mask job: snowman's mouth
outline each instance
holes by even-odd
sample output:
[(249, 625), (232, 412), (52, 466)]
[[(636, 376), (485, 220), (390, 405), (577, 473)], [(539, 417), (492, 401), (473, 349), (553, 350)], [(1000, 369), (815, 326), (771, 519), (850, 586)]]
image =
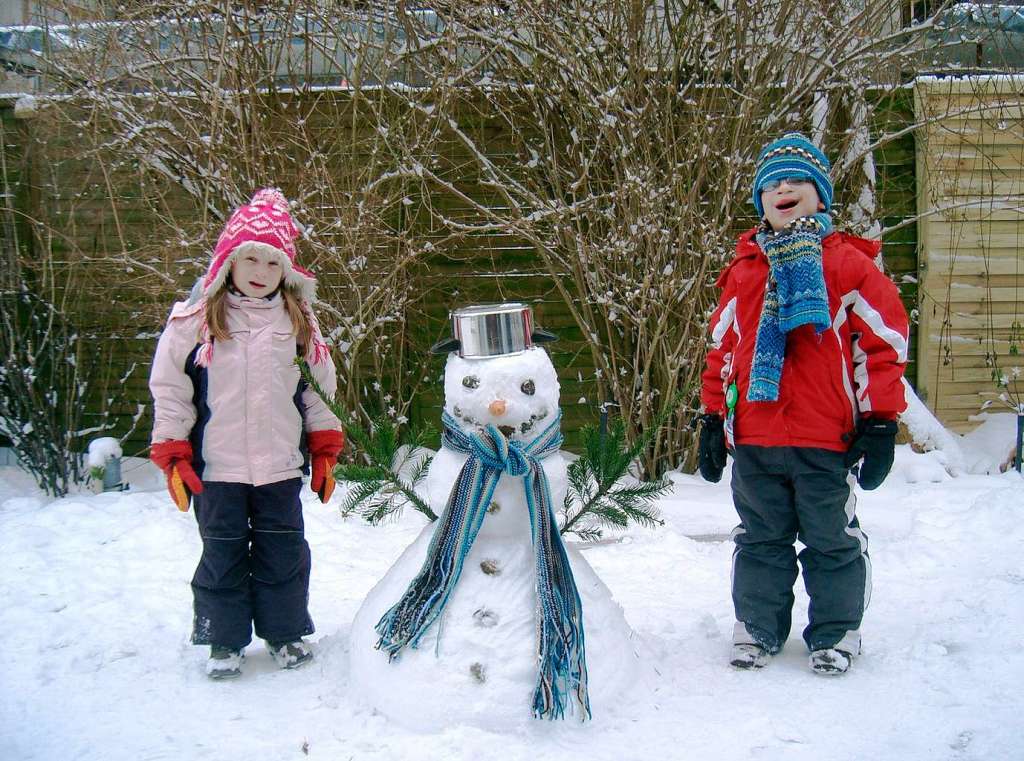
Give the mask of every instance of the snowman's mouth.
[[(509, 440), (517, 433), (522, 436), (533, 430), (537, 422), (541, 421), (548, 417), (549, 410), (543, 408), (539, 413), (531, 415), (529, 420), (523, 422), (517, 425), (498, 425), (497, 427), (504, 437)], [(456, 418), (468, 426), (482, 431), (485, 427), (485, 425), (460, 408), (457, 404), (453, 409), (453, 413)]]
[[(467, 425), (482, 431), (486, 427), (482, 423), (463, 411), (457, 404), (453, 410), (455, 417)], [(506, 439), (510, 439), (516, 430), (514, 426), (506, 425), (499, 425), (498, 429)]]
[(548, 414), (548, 410), (544, 409), (540, 413), (531, 415), (530, 420), (523, 422), (520, 426), (520, 433), (525, 434), (532, 430), (537, 422), (545, 419)]

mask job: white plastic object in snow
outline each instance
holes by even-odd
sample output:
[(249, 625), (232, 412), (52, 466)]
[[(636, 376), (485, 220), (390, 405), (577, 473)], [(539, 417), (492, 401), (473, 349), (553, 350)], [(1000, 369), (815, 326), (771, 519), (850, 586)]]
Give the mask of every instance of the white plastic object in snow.
[(87, 455), (87, 464), (96, 486), (101, 486), (102, 491), (122, 491), (120, 460), (122, 456), (122, 449), (117, 439), (110, 437), (102, 437), (93, 440), (89, 443)]

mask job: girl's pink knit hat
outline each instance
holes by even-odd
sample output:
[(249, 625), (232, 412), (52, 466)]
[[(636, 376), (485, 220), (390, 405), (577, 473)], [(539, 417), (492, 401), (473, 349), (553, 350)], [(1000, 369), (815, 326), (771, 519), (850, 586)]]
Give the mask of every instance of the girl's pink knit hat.
[[(250, 202), (236, 210), (229, 219), (217, 242), (211, 262), (203, 281), (203, 295), (208, 296), (216, 292), (224, 283), (230, 271), (230, 264), (239, 255), (253, 247), (277, 253), (283, 272), (283, 284), (297, 289), (300, 297), (299, 301), (312, 329), (312, 345), (305, 347), (305, 357), (312, 365), (328, 360), (329, 351), (311, 307), (315, 299), (316, 281), (312, 273), (300, 267), (296, 262), (295, 242), (300, 233), (288, 211), (288, 201), (278, 188), (265, 188), (256, 192)], [(214, 342), (205, 319), (200, 332), (200, 347), (196, 359), (198, 366), (208, 366), (212, 360)]]
[(224, 282), (230, 270), (230, 263), (240, 252), (251, 246), (273, 249), (278, 253), (283, 272), (283, 284), (297, 288), (304, 300), (311, 302), (315, 299), (316, 280), (313, 274), (297, 265), (295, 242), (300, 233), (289, 213), (289, 204), (282, 192), (276, 188), (265, 188), (257, 191), (249, 203), (238, 208), (229, 219), (217, 242), (209, 268), (203, 282), (203, 294), (208, 295), (216, 291)]

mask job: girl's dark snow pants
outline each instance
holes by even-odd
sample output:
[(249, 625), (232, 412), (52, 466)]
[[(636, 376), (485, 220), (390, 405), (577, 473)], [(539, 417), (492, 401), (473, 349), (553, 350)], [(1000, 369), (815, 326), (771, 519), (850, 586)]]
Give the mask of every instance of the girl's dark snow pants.
[(311, 560), (309, 547), (304, 537), (304, 525), (299, 494), (302, 484), (300, 477), (258, 487), (247, 484), (204, 481), (204, 492), (194, 495), (193, 502), (203, 544), (203, 552), (192, 581), (194, 612), (193, 643), (217, 645), (241, 649), (251, 642), (253, 627), (257, 636), (273, 643), (290, 642), (315, 631), (307, 607)]
[(855, 514), (854, 480), (843, 463), (843, 453), (816, 448), (740, 446), (735, 447), (731, 487), (740, 522), (733, 533), (734, 549), (732, 592), (737, 622), (736, 642), (755, 642), (775, 654), (789, 638), (798, 557), (793, 542), (798, 539), (805, 547), (798, 553), (806, 590), (810, 598), (807, 626), (802, 635), (810, 650), (836, 646), (858, 655), (860, 648), (859, 626), (870, 595), (871, 581), (867, 542)]

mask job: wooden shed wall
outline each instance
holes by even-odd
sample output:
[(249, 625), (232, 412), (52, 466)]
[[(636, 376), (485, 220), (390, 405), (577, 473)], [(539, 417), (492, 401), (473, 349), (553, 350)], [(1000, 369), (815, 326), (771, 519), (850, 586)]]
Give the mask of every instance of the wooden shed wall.
[(917, 143), (919, 235), (919, 289), (918, 393), (944, 424), (954, 430), (965, 431), (975, 426), (969, 419), (1000, 392), (996, 379), (1004, 374), (1011, 378), (1010, 391), (1024, 392), (1024, 385), (1012, 382), (1012, 367), (1019, 367), (1020, 326), (1024, 316), (1024, 78), (938, 79), (917, 82), (914, 105), (918, 120), (925, 122)]

